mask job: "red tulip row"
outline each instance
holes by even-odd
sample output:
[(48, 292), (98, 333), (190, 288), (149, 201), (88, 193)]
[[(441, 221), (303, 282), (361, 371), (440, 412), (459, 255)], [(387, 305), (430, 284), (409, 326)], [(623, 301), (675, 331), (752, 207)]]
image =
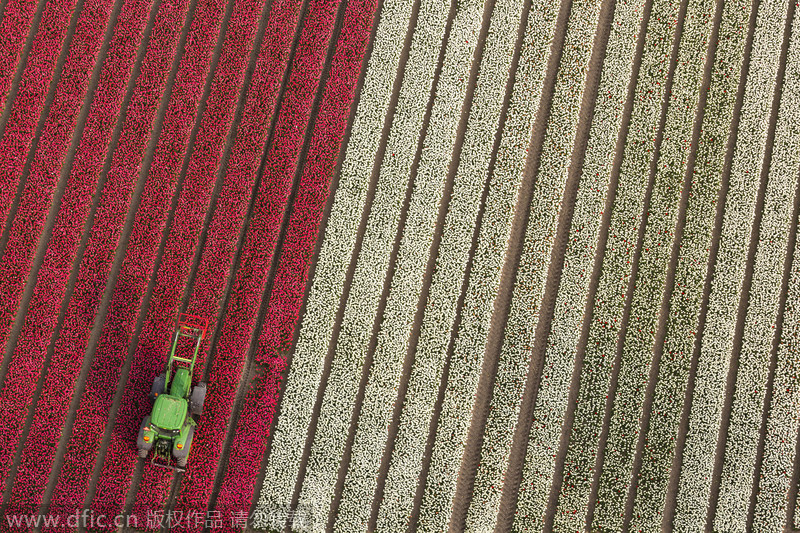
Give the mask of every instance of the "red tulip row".
[[(151, 407), (146, 398), (154, 377), (163, 370), (166, 352), (173, 330), (173, 320), (178, 311), (195, 255), (195, 249), (214, 188), (217, 171), (248, 61), (264, 0), (236, 0), (202, 120), (197, 135), (186, 176), (157, 274), (157, 279), (145, 321), (115, 423), (92, 508), (118, 512), (124, 503), (128, 487), (117, 480), (131, 478), (137, 459), (134, 444), (140, 423)], [(149, 498), (145, 505), (148, 511), (162, 508), (171, 476), (146, 462), (143, 472)], [(209, 243), (227, 240), (229, 244), (220, 243), (224, 249), (234, 247), (242, 215), (237, 223), (232, 212), (225, 222), (222, 236), (213, 233), (208, 236)], [(226, 210), (217, 208), (216, 217), (229, 214)], [(202, 371), (202, 365), (197, 365), (195, 375)], [(247, 184), (242, 184), (239, 189), (247, 190)]]
[[(304, 27), (296, 50), (290, 78), (284, 96), (272, 144), (269, 149), (261, 184), (241, 254), (240, 267), (235, 276), (230, 301), (210, 370), (209, 389), (205, 415), (197, 430), (189, 467), (176, 502), (175, 510), (185, 516), (192, 510), (206, 510), (210, 498), (221, 450), (256, 320), (261, 299), (295, 173), (328, 48), (334, 44), (330, 40), (340, 2), (327, 0), (312, 0), (309, 5)], [(286, 9), (295, 9), (298, 1), (283, 2)], [(184, 524), (182, 530), (197, 530), (193, 523)], [(273, 35), (287, 32), (276, 31)]]
[[(137, 214), (137, 221), (149, 227), (141, 233), (147, 236), (148, 246), (126, 251), (113, 299), (95, 355), (95, 362), (114, 361), (114, 369), (121, 370), (117, 353), (129, 350), (130, 338), (126, 336), (120, 344), (112, 328), (122, 328), (126, 331), (135, 331), (137, 320), (150, 314), (156, 318), (146, 321), (140, 333), (140, 343), (131, 362), (131, 373), (128, 379), (136, 376), (136, 370), (142, 363), (161, 359), (167, 342), (166, 337), (157, 338), (157, 331), (173, 328), (174, 314), (165, 316), (158, 314), (158, 303), (164, 287), (163, 278), (172, 274), (171, 284), (179, 284), (183, 278), (171, 262), (177, 242), (182, 261), (191, 261), (193, 254), (192, 242), (196, 239), (214, 186), (214, 172), (185, 176), (178, 204), (174, 200), (179, 177), (187, 152), (189, 139), (204, 91), (227, 0), (198, 1), (173, 88), (171, 98), (146, 182), (144, 197), (160, 200), (151, 204), (143, 202)], [(97, 426), (99, 417), (103, 425), (112, 424), (111, 449), (105, 452), (105, 467), (120, 459), (113, 446), (122, 425), (115, 425), (117, 418), (109, 418), (114, 398), (106, 398), (106, 402), (90, 413), (78, 413), (78, 422), (83, 417)], [(132, 470), (113, 479), (118, 485), (113, 494), (104, 492), (109, 488), (101, 474), (92, 508), (110, 516), (120, 510), (114, 494), (128, 486)], [(158, 276), (149, 311), (142, 306), (146, 288), (154, 276)], [(98, 386), (109, 386), (104, 378), (105, 371), (100, 375), (89, 375), (89, 381)], [(159, 271), (154, 270), (159, 240), (165, 254)], [(174, 208), (174, 220), (164, 233), (171, 204)], [(92, 436), (91, 447), (101, 446), (101, 439)], [(135, 437), (127, 444), (135, 454)], [(123, 406), (118, 415), (125, 419), (124, 397)], [(118, 376), (113, 382), (114, 387), (120, 382)], [(195, 194), (194, 202), (185, 202)]]
[[(133, 188), (139, 178), (142, 160), (167, 76), (172, 65), (189, 0), (161, 3), (134, 93), (126, 114), (126, 122), (117, 146), (76, 285), (54, 355), (82, 353), (86, 350), (93, 319), (101, 299), (121, 233)], [(149, 270), (138, 265), (153, 261), (175, 185), (175, 173), (150, 172), (125, 252), (126, 257), (118, 277), (106, 321), (102, 328), (99, 353), (94, 356), (86, 389), (82, 396), (52, 500), (52, 509), (71, 512), (82, 505), (100, 439), (105, 429), (108, 408), (111, 404), (134, 325), (133, 321), (149, 276)], [(176, 97), (169, 107), (159, 144), (160, 151), (169, 150), (171, 139), (192, 123), (192, 115), (187, 119), (180, 113), (184, 95), (193, 88), (177, 80), (173, 93)], [(73, 381), (77, 372), (68, 374)], [(90, 355), (94, 350), (94, 343), (88, 350)], [(189, 49), (187, 56), (194, 56)]]
[(38, 0), (17, 0), (7, 4), (0, 25), (0, 113), (4, 107), (9, 89), (21, 55), (22, 49), (27, 37), (38, 4)]
[[(58, 57), (69, 25), (76, 0), (47, 1), (15, 98), (0, 142), (0, 172), (4, 178), (0, 180), (0, 220), (6, 221), (12, 205), (28, 153), (51, 82)], [(14, 310), (9, 310), (4, 302), (0, 307), (0, 332), (5, 331), (12, 320)], [(10, 295), (4, 295), (0, 296), (3, 300)]]
[[(100, 49), (114, 0), (87, 0), (84, 5), (43, 131), (33, 159), (17, 213), (13, 221), (6, 250), (0, 261), (0, 306), (4, 317), (10, 318), (19, 305), (22, 290), (29, 273), (37, 243), (43, 229), (66, 154), (97, 54)], [(47, 327), (40, 322), (43, 317), (55, 317), (54, 309), (60, 303), (49, 293), (41, 294), (31, 302), (33, 313), (25, 317), (25, 325), (9, 365), (0, 395), (0, 416), (5, 421), (0, 427), (0, 483), (5, 482), (22, 428), (29, 400), (34, 394), (44, 360), (44, 353), (49, 339), (41, 334)], [(90, 201), (95, 184), (90, 180), (82, 183), (73, 180), (64, 195), (57, 221), (52, 233), (56, 249), (79, 241), (84, 217), (76, 216), (70, 204)], [(0, 353), (4, 352), (12, 322), (4, 319), (0, 331)], [(71, 264), (70, 258), (63, 267), (68, 274)], [(47, 272), (40, 272), (40, 278), (46, 277)]]
[[(28, 310), (25, 323), (15, 350), (29, 361), (35, 361), (38, 369), (45, 357), (78, 248), (83, 228), (99, 178), (112, 132), (152, 0), (127, 0), (119, 15), (84, 130), (72, 166), (66, 188)], [(40, 503), (42, 485), (46, 480), (47, 469), (42, 469), (41, 459), (47, 458), (47, 465), (52, 462), (52, 447), (60, 435), (60, 426), (53, 426), (53, 414), (63, 414), (67, 405), (63, 397), (69, 393), (60, 384), (71, 386), (80, 367), (81, 358), (64, 358), (60, 353), (53, 356), (54, 365), (49, 368), (45, 387), (37, 405), (37, 412), (44, 415), (35, 418), (26, 443), (10, 501), (21, 512), (29, 507), (33, 513)], [(37, 380), (30, 375), (17, 391), (34, 386)], [(66, 131), (60, 131), (63, 148), (66, 149)], [(62, 75), (61, 84), (72, 82), (69, 76)], [(112, 4), (106, 0), (106, 6), (109, 10)]]
[(344, 21), (316, 122), (279, 262), (263, 327), (258, 340), (259, 348), (256, 359), (261, 367), (245, 398), (235, 433), (215, 508), (225, 516), (235, 512), (247, 512), (251, 505), (255, 483), (275, 409), (285, 360), (279, 352), (288, 348), (297, 322), (322, 215), (329, 193), (330, 181), (340, 149), (377, 6), (377, 0), (350, 0), (345, 13)]

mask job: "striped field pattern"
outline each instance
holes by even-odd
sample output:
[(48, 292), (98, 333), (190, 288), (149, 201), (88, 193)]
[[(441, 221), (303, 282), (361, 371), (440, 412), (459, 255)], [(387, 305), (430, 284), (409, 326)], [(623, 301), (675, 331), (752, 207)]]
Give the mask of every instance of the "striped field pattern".
[[(800, 525), (800, 0), (0, 0), (0, 533), (11, 532), (459, 532), (788, 532)], [(163, 469), (136, 454), (137, 431), (152, 407), (149, 388), (164, 366), (176, 318), (183, 311), (210, 320), (192, 382), (209, 384), (185, 471)]]

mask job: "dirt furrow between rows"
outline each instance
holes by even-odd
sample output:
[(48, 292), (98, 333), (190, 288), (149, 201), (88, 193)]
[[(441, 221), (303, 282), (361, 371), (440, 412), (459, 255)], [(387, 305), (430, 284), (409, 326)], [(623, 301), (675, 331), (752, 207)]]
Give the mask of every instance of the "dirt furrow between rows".
[(705, 57), (705, 64), (698, 106), (695, 113), (694, 125), (678, 212), (677, 222), (666, 280), (662, 295), (653, 351), (653, 357), (647, 384), (632, 472), (632, 478), (629, 484), (623, 528), (628, 530), (634, 510), (634, 504), (642, 462), (642, 456), (645, 445), (656, 386), (659, 375), (659, 361), (663, 353), (670, 307), (670, 300), (675, 284), (675, 277), (680, 247), (686, 221), (686, 216), (697, 152), (704, 117), (707, 98), (715, 59), (716, 45), (718, 41), (720, 24), (722, 19), (722, 3), (717, 3), (709, 47)]
[[(138, 210), (143, 196), (148, 175), (152, 164), (179, 67), (194, 14), (197, 0), (193, 0), (188, 9), (174, 57), (153, 123), (149, 140), (142, 159), (137, 183), (131, 198), (124, 225), (114, 257), (113, 265), (106, 284), (102, 299), (97, 309), (87, 347), (81, 374), (75, 386), (75, 391), (66, 424), (64, 425), (57, 454), (42, 504), (42, 509), (48, 509), (59, 479), (59, 474), (64, 463), (82, 396), (86, 390), (88, 378), (94, 363), (94, 356), (102, 334), (108, 310), (111, 305), (118, 277), (123, 264)], [(110, 169), (125, 122), (120, 119), (104, 170), (106, 177)], [(123, 387), (127, 377), (127, 371), (130, 361), (129, 356), (121, 372), (118, 390)], [(151, 33), (158, 11), (161, 6), (160, 1), (152, 7), (149, 30)], [(140, 71), (147, 49), (142, 45), (136, 68)], [(136, 80), (132, 77), (129, 87), (129, 92), (136, 87)], [(82, 506), (89, 504), (90, 500), (83, 502), (73, 502)], [(148, 46), (150, 34), (146, 36)], [(126, 105), (122, 117), (128, 109)], [(90, 483), (97, 481), (90, 479)]]
[[(602, 271), (603, 256), (610, 229), (612, 209), (615, 201), (620, 169), (632, 113), (636, 86), (644, 48), (644, 40), (642, 37), (637, 43), (627, 95), (622, 112), (620, 132), (617, 138), (608, 187), (608, 191), (599, 230), (595, 256), (583, 316), (582, 328), (576, 350), (575, 365), (570, 386), (570, 394), (555, 463), (555, 469), (546, 513), (544, 519), (544, 527), (549, 530), (553, 528), (564, 472), (564, 463), (570, 443), (573, 424), (575, 419), (577, 401), (592, 316), (592, 311)], [(589, 104), (584, 103), (582, 107), (588, 115), (592, 115), (604, 62), (610, 27), (615, 9), (614, 2), (607, 5), (605, 13), (601, 12), (599, 27), (587, 78), (587, 91), (585, 97), (589, 98)], [(652, 6), (652, 0), (645, 2), (639, 34), (644, 36)], [(579, 126), (577, 139), (587, 139), (581, 142), (588, 142), (588, 131), (584, 134), (581, 129), (584, 125), (589, 130), (591, 120)]]
[[(536, 179), (536, 171), (541, 155), (545, 132), (564, 40), (571, 1), (562, 2), (557, 21), (535, 124), (529, 147), (524, 176), (521, 182), (503, 272), (495, 302), (495, 311), (492, 318), (484, 354), (483, 371), (477, 388), (475, 405), (459, 474), (456, 492), (453, 503), (453, 518), (450, 526), (451, 532), (464, 529), (484, 437), (484, 431), (507, 320), (512, 297), (513, 285), (522, 251), (530, 204)], [(532, 3), (526, 2), (523, 7), (509, 78), (506, 89), (483, 197), (474, 235), (469, 264), (472, 265), (489, 190), (488, 184), (493, 174), (501, 139), (501, 134), (504, 130), (529, 17)], [(515, 461), (513, 455), (509, 465), (507, 482), (515, 471), (521, 474), (524, 452)], [(497, 524), (501, 530), (508, 526)], [(466, 280), (472, 271), (469, 267)], [(453, 331), (459, 331), (458, 323)]]
[[(14, 350), (25, 322), (30, 302), (33, 297), (39, 271), (45, 258), (55, 222), (61, 206), (61, 201), (67, 188), (67, 180), (71, 173), (77, 150), (83, 134), (108, 50), (113, 30), (122, 7), (123, 1), (117, 0), (108, 23), (101, 47), (96, 59), (94, 68), (76, 126), (73, 132), (70, 146), (61, 169), (61, 176), (53, 197), (50, 209), (39, 241), (12, 329), (7, 342), (10, 350)], [(41, 394), (49, 368), (52, 352), (48, 350), (28, 410), (24, 428), (19, 437), (16, 453), (7, 479), (2, 502), (8, 502), (18, 467), (22, 458), (23, 446), (33, 421), (38, 400)]]
[(759, 186), (756, 202), (750, 241), (737, 314), (733, 345), (725, 390), (725, 397), (715, 453), (715, 461), (706, 518), (707, 527), (714, 523), (719, 495), (719, 490), (725, 458), (725, 443), (728, 431), (736, 386), (736, 380), (745, 327), (745, 321), (749, 303), (757, 249), (760, 237), (760, 229), (763, 215), (770, 163), (772, 157), (780, 100), (782, 82), (784, 78), (792, 20), (787, 16), (785, 23), (781, 56), (772, 103)]
[[(75, 288), (83, 258), (88, 245), (94, 221), (106, 183), (106, 179), (111, 166), (113, 156), (121, 135), (128, 109), (150, 39), (161, 0), (154, 0), (142, 38), (130, 79), (127, 84), (113, 134), (107, 150), (104, 165), (99, 178), (93, 203), (86, 221), (81, 242), (75, 257), (67, 288), (61, 306), (57, 323), (48, 346), (48, 357), (52, 357), (56, 342), (61, 332), (68, 307)], [(58, 472), (64, 456), (68, 439), (61, 438), (56, 451), (53, 465), (42, 501), (43, 505), (39, 512), (46, 512), (58, 476)], [(69, 435), (80, 398), (79, 394), (73, 397), (61, 435)], [(85, 358), (77, 381), (74, 390), (82, 391), (91, 365), (89, 359)], [(141, 187), (137, 195), (141, 195)]]
[[(21, 80), (26, 68), (28, 59), (36, 37), (43, 14), (45, 8), (47, 4), (47, 0), (39, 0), (36, 11), (32, 20), (25, 43), (16, 66), (16, 69), (0, 115), (0, 139), (4, 135), (19, 88)], [(3, 18), (6, 17), (4, 12)]]
[[(294, 330), (290, 345), (295, 346), (297, 342), (302, 325), (302, 320), (306, 313), (306, 299), (312, 284), (327, 224), (335, 198), (334, 194), (329, 194), (326, 201), (324, 210), (320, 223), (318, 237), (316, 241), (305, 286), (303, 302), (300, 309), (298, 323)], [(366, 75), (367, 69), (374, 45), (379, 19), (377, 15), (373, 21), (366, 51), (361, 67), (354, 99), (351, 105), (344, 134), (340, 145), (344, 148), (348, 145), (354, 121)], [(260, 461), (259, 475), (256, 480), (253, 493), (253, 498), (248, 510), (248, 516), (252, 516), (258, 501), (257, 495), (261, 492), (266, 472), (267, 458), (269, 456), (275, 427), (280, 414), (280, 403), (283, 396), (281, 387), (280, 392), (272, 421), (266, 440), (265, 449)], [(340, 149), (337, 157), (330, 187), (331, 192), (336, 190), (345, 154), (345, 149)], [(279, 383), (284, 383), (292, 360), (292, 350), (286, 353), (286, 364)], [(376, 12), (380, 14), (384, 0), (379, 0)], [(328, 371), (330, 364), (328, 359), (324, 373)], [(329, 68), (327, 61), (325, 67)], [(253, 531), (249, 527), (247, 531)]]
[[(792, 218), (793, 222), (790, 227), (787, 249), (777, 315), (771, 352), (768, 376), (766, 383), (766, 393), (764, 398), (755, 465), (753, 476), (751, 496), (747, 519), (747, 531), (753, 530), (756, 506), (756, 499), (759, 489), (764, 452), (767, 433), (767, 424), (770, 407), (772, 403), (775, 376), (778, 360), (778, 350), (780, 345), (783, 328), (783, 320), (787, 297), (797, 235), (800, 209), (800, 179), (795, 189), (793, 214)], [(792, 20), (792, 13), (795, 4), (791, 4), (790, 11), (786, 21)], [(786, 48), (782, 51), (786, 53)]]
[[(377, 190), (381, 161), (383, 161), (392, 122), (397, 105), (402, 81), (402, 76), (409, 54), (413, 32), (413, 24), (409, 23), (395, 77), (391, 96), (381, 134), (381, 139), (374, 159), (371, 177), (357, 234), (336, 316), (319, 387), (313, 409), (303, 453), (301, 459), (299, 472), (291, 500), (291, 509), (296, 509), (300, 498), (300, 493), (305, 476), (324, 395), (334, 356), (345, 311), (345, 305), (349, 297), (351, 286), (372, 206), (372, 202)], [(410, 18), (414, 20), (419, 10), (420, 0), (415, 0)], [(364, 64), (368, 64), (370, 58), (365, 58)], [(324, 240), (324, 234), (321, 233), (320, 241)]]
[[(698, 318), (697, 338), (702, 340), (705, 328), (706, 317), (711, 291), (711, 280), (713, 279), (722, 230), (723, 217), (729, 185), (729, 180), (743, 102), (748, 69), (758, 8), (758, 1), (756, 1), (750, 14), (747, 38), (744, 49), (744, 59), (741, 78), (738, 88), (731, 121), (730, 133), (726, 145), (725, 159), (722, 173), (708, 263), (707, 273), (703, 291), (703, 297)], [(694, 346), (684, 399), (681, 421), (676, 440), (675, 449), (667, 492), (662, 527), (671, 528), (675, 513), (679, 479), (683, 456), (683, 451), (689, 427), (689, 417), (691, 409), (701, 341), (697, 341)]]
[[(684, 16), (689, 2), (685, 0), (681, 2), (677, 28), (673, 40), (667, 82), (662, 103), (660, 117), (648, 174), (648, 183), (644, 199), (643, 211), (637, 237), (636, 250), (633, 261), (631, 275), (625, 297), (625, 304), (617, 344), (614, 364), (606, 402), (604, 421), (600, 438), (589, 503), (586, 523), (591, 525), (598, 496), (600, 478), (613, 408), (614, 399), (619, 375), (626, 333), (629, 323), (634, 292), (637, 283), (638, 269), (642, 254), (642, 245), (648, 220), (648, 214), (654, 186), (659, 152), (662, 140), (673, 80), (677, 62), (677, 58)], [(642, 41), (647, 35), (644, 31), (641, 36)]]
[[(57, 61), (52, 72), (52, 76), (46, 98), (40, 112), (34, 136), (29, 145), (27, 157), (18, 185), (15, 197), (10, 210), (5, 218), (3, 231), (0, 237), (0, 259), (2, 259), (5, 255), (13, 224), (21, 202), (29, 173), (41, 138), (42, 133), (55, 97), (63, 68), (69, 53), (70, 48), (84, 5), (84, 0), (77, 0), (77, 4), (75, 5), (65, 37), (61, 42), (61, 46)], [(1, 123), (0, 136), (4, 136), (6, 123)], [(9, 350), (7, 349), (3, 362), (7, 364)], [(1, 373), (0, 378), (0, 384), (2, 384), (5, 373)], [(8, 109), (14, 107), (6, 105)]]
[[(403, 375), (404, 385), (407, 389), (414, 361), (413, 355), (417, 350), (421, 330), (441, 243), (447, 214), (467, 128), (469, 114), (474, 96), (480, 65), (490, 25), (491, 15), (495, 4), (494, 0), (485, 1), (481, 28), (475, 50), (464, 100), (461, 109), (461, 118), (456, 133), (450, 165), (425, 273), (417, 311), (409, 340), (409, 351), (410, 357), (406, 357)], [(409, 531), (415, 530), (420, 513), (434, 442), (444, 396), (444, 391), (448, 378), (449, 359), (452, 352), (453, 337), (460, 323), (460, 314), (469, 277), (471, 261), (468, 261), (461, 286), (454, 325), (449, 343), (448, 355), (444, 363), (439, 389), (430, 424), (429, 432), (415, 494), (409, 525)], [(374, 520), (376, 524), (378, 511), (382, 497), (382, 492), (388, 473), (392, 450), (388, 445), (386, 455), (370, 522)], [(392, 427), (393, 439), (397, 435), (403, 403), (398, 400)], [(472, 238), (471, 258), (476, 246), (480, 219), (479, 212)], [(443, 51), (448, 43), (443, 40)], [(440, 60), (439, 70), (442, 64)]]

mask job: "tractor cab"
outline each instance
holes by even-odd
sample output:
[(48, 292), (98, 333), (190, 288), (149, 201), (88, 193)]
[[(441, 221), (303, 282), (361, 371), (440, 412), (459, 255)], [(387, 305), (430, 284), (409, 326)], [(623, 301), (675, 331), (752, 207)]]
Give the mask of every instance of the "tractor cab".
[[(192, 375), (199, 350), (207, 330), (207, 321), (200, 317), (181, 313), (173, 339), (171, 350), (163, 373), (155, 377), (149, 398), (154, 401), (151, 413), (141, 423), (137, 444), (139, 457), (146, 458), (151, 448), (155, 451), (151, 463), (158, 466), (181, 471), (185, 469), (193, 438), (196, 421), (191, 417), (202, 413), (206, 390), (206, 384), (201, 382), (192, 388)], [(172, 465), (173, 458), (177, 466)], [(188, 347), (189, 354), (184, 353)], [(186, 346), (188, 340), (191, 344)]]

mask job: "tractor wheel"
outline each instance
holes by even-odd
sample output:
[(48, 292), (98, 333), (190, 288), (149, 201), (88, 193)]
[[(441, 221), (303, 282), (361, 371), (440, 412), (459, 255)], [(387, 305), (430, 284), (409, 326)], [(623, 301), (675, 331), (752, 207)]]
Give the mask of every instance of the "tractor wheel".
[(187, 464), (187, 457), (179, 457), (181, 458), (177, 458), (176, 462), (178, 467), (185, 468)]
[(204, 402), (206, 394), (206, 383), (201, 382), (193, 388), (190, 399), (191, 410), (192, 414), (196, 415), (200, 415), (202, 414)]
[(146, 457), (152, 447), (153, 443), (144, 441), (144, 429), (150, 422), (152, 416), (149, 415), (145, 417), (140, 425), (137, 441), (137, 452), (139, 456), (143, 458)]
[(163, 373), (155, 377), (152, 385), (150, 394), (150, 398), (154, 401), (157, 396), (164, 393), (165, 387), (166, 377), (164, 373)]

